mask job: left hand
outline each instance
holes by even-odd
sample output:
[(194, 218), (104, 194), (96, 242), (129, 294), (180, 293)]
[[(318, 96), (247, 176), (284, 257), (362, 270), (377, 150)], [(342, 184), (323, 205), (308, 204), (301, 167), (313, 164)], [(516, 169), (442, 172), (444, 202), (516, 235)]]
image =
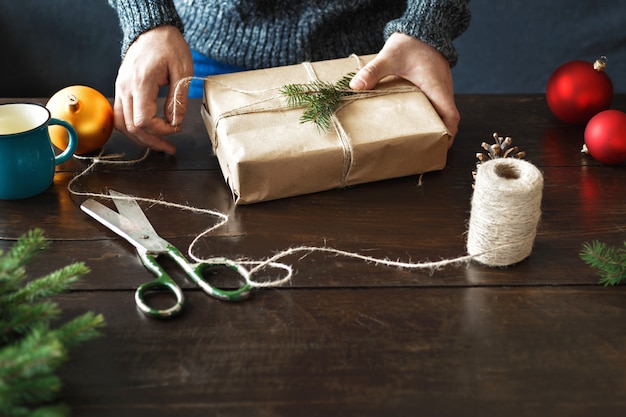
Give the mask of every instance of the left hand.
[(460, 119), (460, 114), (455, 104), (453, 84), (450, 65), (447, 59), (438, 51), (429, 45), (413, 37), (400, 33), (393, 33), (375, 58), (358, 71), (350, 83), (350, 87), (355, 90), (364, 90), (373, 89), (380, 80), (389, 75), (399, 76), (411, 82), (421, 89), (430, 101), (451, 134), (449, 142), (450, 147), (458, 130)]
[[(114, 118), (115, 127), (129, 138), (141, 145), (171, 154), (176, 153), (176, 146), (164, 138), (180, 130), (186, 107), (187, 91), (186, 87), (178, 97), (174, 97), (175, 88), (178, 81), (193, 74), (193, 64), (191, 50), (177, 27), (165, 25), (151, 29), (141, 34), (129, 47), (119, 69), (115, 87)], [(158, 116), (157, 100), (160, 86), (169, 85), (168, 95), (165, 101), (164, 116)], [(173, 104), (175, 100), (180, 102), (176, 116), (177, 123), (173, 124)]]

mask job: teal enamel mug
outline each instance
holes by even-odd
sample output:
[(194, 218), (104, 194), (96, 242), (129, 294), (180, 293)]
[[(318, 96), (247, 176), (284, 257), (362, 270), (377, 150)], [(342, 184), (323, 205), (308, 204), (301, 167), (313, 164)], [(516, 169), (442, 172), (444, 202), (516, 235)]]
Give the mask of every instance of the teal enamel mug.
[[(27, 198), (41, 193), (52, 185), (56, 166), (70, 159), (74, 152), (78, 143), (78, 137), (72, 126), (67, 122), (52, 117), (49, 111), (45, 106), (34, 103), (6, 103), (0, 105), (0, 199), (9, 200)], [(56, 156), (48, 131), (48, 125), (60, 125), (69, 131), (69, 142), (67, 148), (61, 153)]]

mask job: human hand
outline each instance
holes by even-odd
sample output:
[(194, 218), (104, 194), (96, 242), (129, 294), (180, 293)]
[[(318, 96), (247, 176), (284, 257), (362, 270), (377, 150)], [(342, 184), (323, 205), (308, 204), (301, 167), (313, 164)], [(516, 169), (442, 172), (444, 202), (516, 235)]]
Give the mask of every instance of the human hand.
[[(114, 127), (140, 145), (171, 154), (176, 152), (175, 146), (162, 137), (179, 131), (185, 114), (187, 99), (187, 87), (180, 89), (178, 97), (174, 97), (177, 82), (181, 79), (193, 75), (193, 63), (189, 47), (178, 29), (173, 26), (161, 26), (143, 33), (131, 44), (120, 66), (115, 86), (114, 117)], [(160, 86), (170, 85), (164, 108), (164, 116), (158, 116), (157, 101)], [(173, 113), (175, 99), (179, 101), (176, 106), (176, 116)]]
[(455, 104), (453, 84), (450, 66), (448, 60), (439, 52), (428, 44), (407, 35), (399, 33), (393, 33), (389, 38), (381, 50), (374, 59), (364, 66), (352, 79), (350, 87), (356, 90), (362, 90), (373, 89), (382, 78), (389, 75), (395, 75), (403, 78), (411, 82), (421, 89), (428, 98), (451, 134), (448, 145), (451, 146), (458, 129), (460, 114)]

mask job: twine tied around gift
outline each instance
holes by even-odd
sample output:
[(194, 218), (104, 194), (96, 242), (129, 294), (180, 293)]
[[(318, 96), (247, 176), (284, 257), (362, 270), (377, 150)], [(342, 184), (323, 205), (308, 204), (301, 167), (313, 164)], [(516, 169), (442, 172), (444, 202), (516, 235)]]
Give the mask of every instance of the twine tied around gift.
[[(310, 254), (317, 253), (347, 257), (376, 265), (411, 270), (428, 270), (432, 273), (447, 266), (467, 264), (473, 260), (490, 267), (504, 267), (518, 263), (530, 255), (541, 215), (541, 203), (543, 184), (543, 175), (534, 165), (521, 159), (499, 158), (479, 164), (477, 168), (467, 236), (467, 254), (459, 257), (437, 261), (412, 262), (379, 258), (325, 246), (298, 246), (283, 250), (264, 260), (237, 259), (237, 264), (250, 270), (246, 278), (248, 285), (254, 288), (282, 286), (292, 279), (294, 271), (292, 266), (280, 261), (287, 256), (302, 254), (301, 259)], [(211, 262), (211, 258), (200, 257), (195, 254), (195, 246), (213, 232), (228, 223), (228, 215), (217, 211), (150, 198), (131, 196), (133, 200), (216, 217), (217, 222), (197, 235), (188, 246), (187, 252), (189, 257), (196, 262)], [(128, 161), (118, 160), (122, 155), (100, 155), (92, 158), (84, 156), (80, 159), (91, 159), (89, 166), (70, 181), (66, 187), (72, 195), (106, 199), (113, 197), (106, 193), (83, 191), (75, 186), (79, 179), (84, 177), (99, 164), (129, 165), (142, 162), (147, 158), (149, 150), (141, 158)], [(281, 270), (283, 275), (276, 277), (267, 275), (259, 279), (261, 272), (268, 269)]]
[[(236, 88), (215, 80), (210, 77), (187, 77), (178, 81), (175, 88), (172, 109), (172, 125), (177, 125), (177, 106), (181, 104), (178, 99), (181, 88), (187, 85), (193, 80), (202, 80), (208, 83), (214, 83), (231, 91), (251, 95), (265, 96), (259, 100), (214, 116), (210, 134), (213, 141), (213, 147), (217, 148), (219, 141), (217, 134), (218, 125), (225, 119), (231, 117), (256, 113), (282, 111), (288, 109), (294, 108), (294, 105), (287, 103), (283, 98), (282, 87), (258, 90), (245, 90)], [(354, 153), (351, 139), (336, 114), (346, 106), (358, 100), (374, 97), (402, 93), (417, 92), (421, 91), (417, 86), (411, 85), (383, 89), (365, 90), (350, 90), (351, 95), (346, 95), (340, 98), (342, 103), (331, 116), (331, 126), (338, 139), (342, 152), (342, 168), (339, 182), (341, 188), (346, 186), (354, 164)], [(321, 82), (312, 63), (306, 61), (301, 63), (311, 84)], [(363, 67), (363, 63), (359, 55), (353, 54), (349, 57), (355, 60), (357, 71)]]
[[(347, 101), (332, 113), (330, 120), (333, 128), (339, 139), (341, 145), (343, 157), (343, 164), (340, 182), (339, 181), (340, 187), (345, 187), (354, 163), (354, 155), (351, 138), (345, 130), (338, 117), (337, 116), (337, 112), (352, 101)], [(310, 62), (304, 62), (303, 64), (309, 78), (313, 82), (319, 82), (319, 79), (313, 67)], [(361, 63), (358, 59), (358, 68), (361, 69)], [(351, 96), (342, 98), (345, 100), (350, 100)]]

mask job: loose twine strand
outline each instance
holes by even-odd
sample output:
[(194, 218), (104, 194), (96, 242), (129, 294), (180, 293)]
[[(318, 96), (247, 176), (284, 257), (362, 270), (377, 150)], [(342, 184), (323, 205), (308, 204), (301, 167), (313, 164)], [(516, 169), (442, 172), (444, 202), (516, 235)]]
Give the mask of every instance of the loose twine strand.
[[(436, 261), (413, 262), (395, 261), (385, 258), (379, 258), (325, 246), (311, 246), (303, 245), (282, 250), (267, 258), (259, 261), (242, 259), (234, 260), (241, 267), (250, 267), (246, 283), (254, 288), (273, 287), (284, 285), (292, 279), (294, 270), (291, 265), (281, 262), (283, 258), (302, 253), (301, 259), (313, 253), (327, 254), (355, 259), (378, 266), (394, 267), (399, 269), (436, 271), (446, 267), (466, 264), (473, 260), (488, 266), (507, 266), (518, 262), (530, 255), (540, 215), (540, 206), (543, 183), (543, 177), (535, 166), (523, 160), (504, 158), (486, 162), (478, 167), (469, 224), (468, 239), (468, 255)], [(224, 257), (203, 258), (195, 255), (194, 249), (199, 242), (221, 227), (228, 223), (228, 215), (218, 211), (151, 198), (128, 196), (132, 200), (216, 217), (218, 221), (197, 235), (188, 246), (187, 255), (196, 263), (208, 263)], [(67, 188), (72, 195), (94, 198), (113, 199), (111, 195), (104, 193), (77, 190), (76, 183), (100, 164), (119, 165), (129, 165), (143, 162), (151, 152), (147, 149), (143, 156), (134, 160), (119, 160), (123, 154), (103, 155), (103, 149), (97, 157), (74, 157), (92, 162), (68, 183)], [(266, 269), (278, 269), (283, 271), (283, 276), (256, 278)]]

